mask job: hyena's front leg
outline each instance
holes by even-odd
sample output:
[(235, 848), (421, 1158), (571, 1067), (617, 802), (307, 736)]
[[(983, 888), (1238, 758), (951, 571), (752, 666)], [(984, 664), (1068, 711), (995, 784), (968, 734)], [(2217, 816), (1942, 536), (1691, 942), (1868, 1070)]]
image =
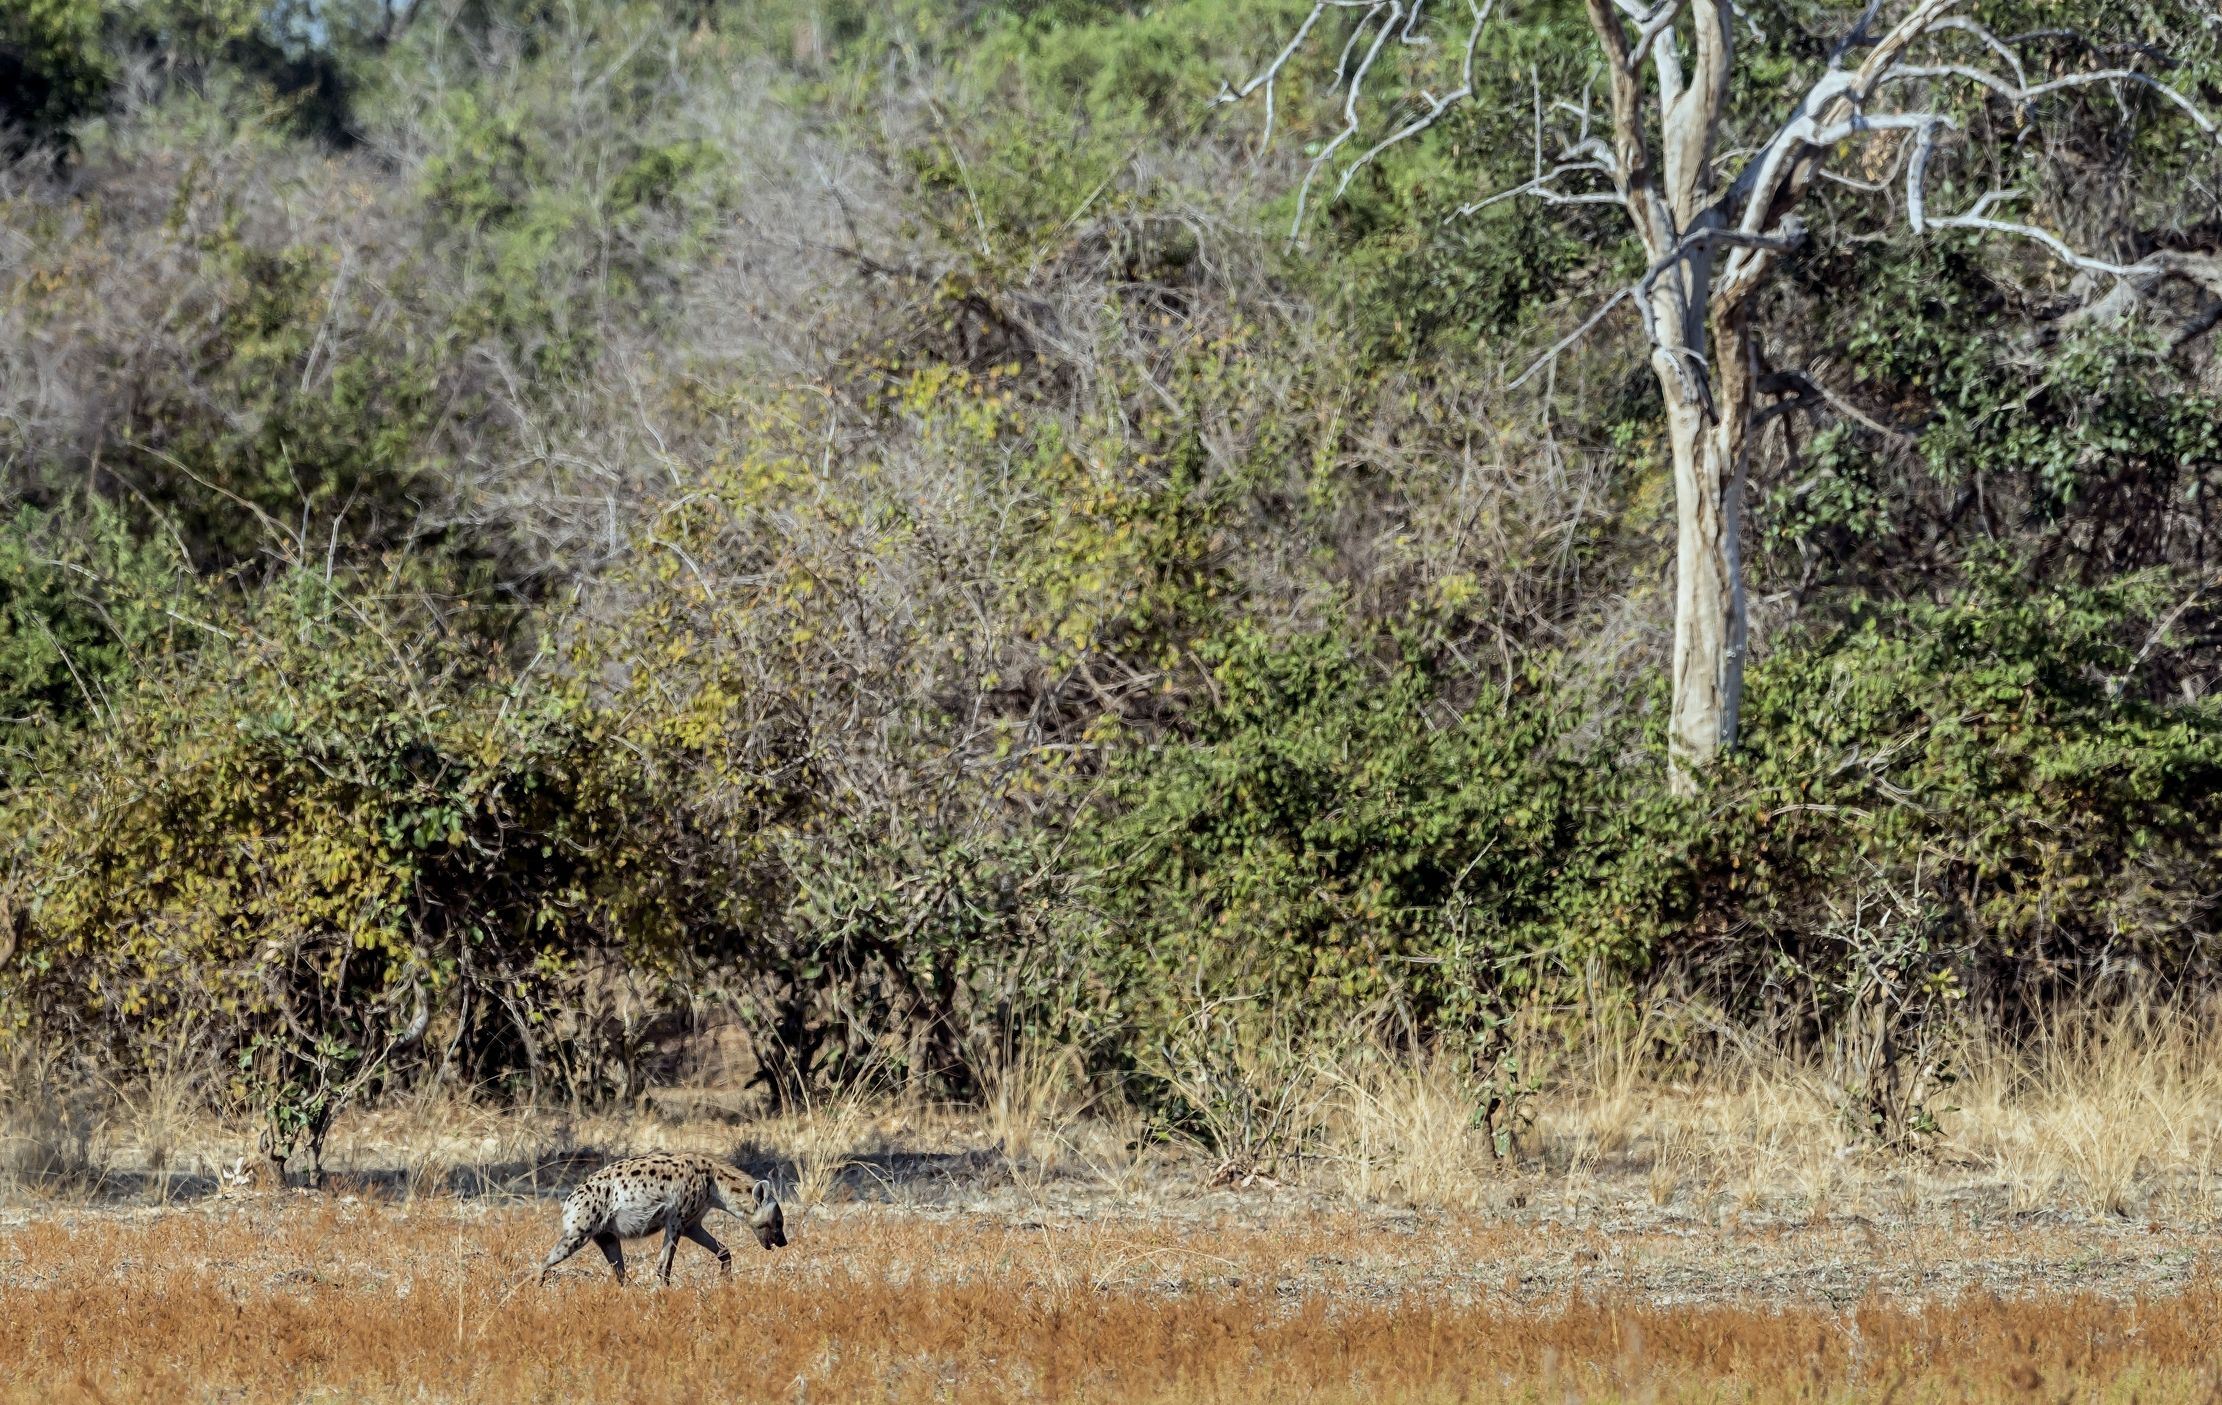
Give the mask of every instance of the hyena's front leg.
[(595, 1241), (607, 1260), (620, 1287), (624, 1286), (626, 1279), (625, 1265), (620, 1239), (616, 1234), (606, 1232), (595, 1237)]
[(732, 1270), (732, 1254), (698, 1222), (681, 1230), (684, 1237), (712, 1252), (719, 1262), (723, 1276), (730, 1277)]

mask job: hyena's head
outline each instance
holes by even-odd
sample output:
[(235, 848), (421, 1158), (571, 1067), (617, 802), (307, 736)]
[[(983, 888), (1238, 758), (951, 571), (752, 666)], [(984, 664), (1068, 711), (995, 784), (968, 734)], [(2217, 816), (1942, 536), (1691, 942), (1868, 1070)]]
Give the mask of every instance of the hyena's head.
[(768, 1251), (785, 1246), (788, 1242), (784, 1232), (784, 1222), (782, 1209), (768, 1180), (758, 1180), (751, 1191), (754, 1208), (746, 1218), (763, 1248)]

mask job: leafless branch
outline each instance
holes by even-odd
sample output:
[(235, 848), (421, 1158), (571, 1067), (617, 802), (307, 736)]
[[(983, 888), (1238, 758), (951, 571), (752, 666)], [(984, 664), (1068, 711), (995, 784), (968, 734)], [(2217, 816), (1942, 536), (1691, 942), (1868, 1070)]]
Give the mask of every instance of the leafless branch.
[(1791, 391), (1796, 393), (1761, 413), (1757, 418), (1762, 422), (1789, 411), (1823, 402), (1858, 425), (1903, 444), (1911, 443), (1914, 436), (1903, 429), (1886, 423), (1871, 416), (1816, 377), (1802, 370), (1774, 372), (1762, 383), (1761, 389), (1768, 392)]
[[(1995, 219), (1981, 214), (1970, 213), (1928, 220), (1927, 228), (1957, 228), (2004, 234), (2032, 241), (2046, 248), (2065, 264), (2083, 271), (2119, 277), (2132, 276), (2137, 270), (2135, 266), (2117, 264), (2078, 252), (2057, 235), (2040, 227), (2020, 222)], [(1992, 192), (1984, 197), (1987, 202), (2002, 192)]]
[(1300, 184), (1290, 234), (1292, 240), (1299, 236), (1308, 204), (1309, 192), (1319, 172), (1330, 163), (1338, 150), (1357, 134), (1361, 126), (1359, 107), (1366, 78), (1402, 15), (1400, 0), (1381, 0), (1362, 17), (1338, 66), (1338, 73), (1347, 67), (1348, 55), (1363, 37), (1366, 24), (1385, 13), (1386, 17), (1357, 67), (1348, 78), (1343, 113), (1344, 125), (1315, 156)]
[[(1440, 97), (1423, 94), (1429, 108), (1365, 152), (1343, 172), (1336, 189), (1337, 199), (1345, 192), (1355, 175), (1386, 150), (1428, 129), (1455, 104), (1471, 96), (1474, 91), (1474, 58), (1481, 35), (1496, 1), (1485, 0), (1480, 4), (1467, 0), (1472, 20), (1461, 68), (1461, 86)], [(1409, 36), (1410, 21), (1417, 18), (1421, 4), (1415, 3), (1406, 27)]]
[(1614, 173), (1612, 149), (1590, 134), (1589, 90), (1586, 86), (1579, 106), (1561, 100), (1553, 104), (1554, 110), (1563, 110), (1577, 119), (1578, 126), (1574, 141), (1561, 153), (1557, 165), (1547, 172), (1544, 168), (1544, 106), (1540, 85), (1531, 66), (1533, 177), (1528, 181), (1457, 208), (1446, 220), (1464, 218), (1502, 202), (1532, 194), (1551, 204), (1579, 204), (1590, 203), (1627, 205), (1625, 199), (1616, 191), (1564, 193), (1551, 184), (1562, 176), (1592, 172), (1611, 179)]
[(2017, 86), (2026, 86), (2026, 73), (2018, 51), (2009, 43), (2001, 39), (1985, 26), (1964, 16), (1946, 15), (1933, 22), (1931, 32), (1962, 32), (1971, 35), (1979, 44), (1988, 49), (2013, 70)]
[(2222, 577), (2211, 577), (2200, 582), (2155, 625), (2127, 668), (2107, 680), (2107, 693), (2110, 698), (2118, 698), (2160, 642), (2181, 618), (2206, 592), (2222, 585)]
[(1558, 357), (1593, 330), (1621, 302), (1632, 296), (1636, 290), (1632, 285), (1617, 290), (1572, 331), (1559, 339), (1508, 385), (1508, 389), (1516, 389), (1547, 367), (1554, 365)]
[(1466, 217), (1506, 201), (1533, 194), (1552, 204), (1604, 203), (1624, 205), (1625, 199), (1615, 192), (1585, 192), (1565, 193), (1553, 189), (1550, 183), (1564, 176), (1588, 172), (1610, 176), (1610, 167), (1600, 162), (1588, 161), (1561, 164), (1529, 181), (1457, 208), (1450, 218)]
[(1221, 92), (1212, 101), (1215, 106), (1241, 101), (1262, 88), (1265, 96), (1264, 123), (1256, 154), (1260, 155), (1270, 144), (1274, 130), (1276, 86), (1280, 74), (1300, 49), (1322, 17), (1333, 9), (1342, 7), (1337, 0), (1318, 0), (1289, 41), (1268, 65), (1239, 89), (1223, 86)]
[(2178, 108), (2209, 138), (2222, 141), (2222, 129), (2186, 96), (2171, 86), (2143, 73), (2119, 68), (2089, 73), (2070, 75), (2031, 86), (2023, 90), (2022, 99), (2026, 101), (2053, 91), (2099, 83), (2125, 83), (2146, 88), (2157, 93)]

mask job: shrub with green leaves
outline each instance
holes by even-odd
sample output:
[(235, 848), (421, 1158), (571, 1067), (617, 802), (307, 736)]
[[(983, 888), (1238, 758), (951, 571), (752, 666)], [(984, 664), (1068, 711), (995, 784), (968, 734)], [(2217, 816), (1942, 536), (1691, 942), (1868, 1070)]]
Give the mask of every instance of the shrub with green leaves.
[(1640, 736), (1584, 728), (1583, 705), (1536, 665), (1505, 689), (1472, 695), (1447, 687), (1442, 661), (1410, 634), (1382, 637), (1371, 650), (1342, 632), (1278, 640), (1249, 629), (1211, 647), (1213, 698), (1183, 740), (1132, 754), (1115, 772), (1097, 845), (1108, 960), (1127, 973), (1134, 1018), (1155, 1036), (1194, 998), (1257, 1000), (1261, 1016), (1300, 1011), (1329, 1023), (1356, 1021), (1404, 1038), (1486, 1027), (1535, 994), (1561, 991), (1593, 968), (1632, 976), (1662, 949), (1684, 905), (1689, 872), (1679, 858), (1678, 809), (1642, 767), (1617, 764)]
[(112, 726), (116, 701), (128, 693), (141, 672), (190, 647), (194, 640), (180, 637), (181, 612), (195, 608), (196, 584), (186, 573), (173, 543), (139, 535), (125, 516), (96, 499), (80, 507), (44, 513), (25, 505), (0, 526), (0, 739), (0, 783), (30, 766), (68, 733), (86, 725)]
[(12, 160), (37, 143), (67, 143), (71, 124), (100, 105), (112, 77), (111, 60), (102, 45), (103, 6), (96, 0), (18, 0), (0, 11), (0, 141)]
[(1601, 974), (1626, 981), (1665, 971), (1696, 982), (1740, 1017), (1786, 1020), (1793, 1035), (1827, 1024), (1865, 951), (1846, 940), (1855, 921), (1920, 927), (1928, 974), (1999, 1012), (2035, 1008), (2104, 973), (2206, 970), (2222, 795), (2222, 716), (2212, 706), (2151, 699), (2136, 685), (2173, 598), (2160, 578), (2030, 592), (2018, 573), (1993, 567), (1966, 599), (1943, 605), (1870, 605), (1840, 627), (1801, 632), (1753, 669), (1751, 746), (1694, 803), (1675, 803), (1630, 759), (1651, 745), (1643, 735), (1584, 726), (1592, 700), (1562, 690), (1541, 666), (1506, 691), (1461, 695), (1410, 635), (1385, 656), (1358, 651), (1348, 636), (1237, 640), (1212, 651), (1217, 695), (1182, 741), (1135, 753), (1118, 769), (1096, 842), (1108, 959), (1125, 973), (1137, 1022), (1161, 1028), (1184, 1000), (1241, 997), (1273, 1009), (1380, 1019), (1399, 1031), (1469, 1029), (1527, 996)]
[(303, 572), (262, 593), (253, 608), (197, 621), (215, 639), (173, 663), (146, 667), (110, 695), (105, 723), (54, 749), (0, 801), (7, 857), (30, 923), (0, 991), (8, 1016), (131, 1064), (157, 1047), (240, 1057), (241, 1091), (265, 1105), (283, 1148), (297, 1130), (317, 1131), (336, 1091), (383, 1072), (376, 1060), (421, 1008), (440, 1012), (441, 1062), (459, 1077), (542, 1083), (591, 1066), (592, 1051), (561, 1045), (588, 1033), (554, 1018), (574, 962), (588, 947), (628, 950), (649, 966), (673, 960), (672, 931), (644, 919), (659, 859), (628, 842), (633, 782), (558, 695), (522, 692), (469, 641), (347, 582)]
[(1815, 979), (1850, 954), (1840, 939), (1858, 901), (1924, 926), (1957, 978), (1997, 1016), (2024, 1013), (2055, 997), (2091, 994), (2083, 982), (2135, 973), (2171, 979), (2210, 972), (2222, 796), (2222, 714), (2210, 702), (2151, 697), (2141, 679), (2181, 597), (2163, 576), (2129, 576), (2098, 587), (2030, 588), (2024, 573), (1995, 566), (1980, 573), (1965, 597), (1942, 604), (1874, 602), (1773, 656), (1752, 675), (1752, 745), (1723, 787), (1727, 803), (1700, 837), (1712, 884), (1685, 954), (1760, 998), (1765, 988), (1810, 1001)]

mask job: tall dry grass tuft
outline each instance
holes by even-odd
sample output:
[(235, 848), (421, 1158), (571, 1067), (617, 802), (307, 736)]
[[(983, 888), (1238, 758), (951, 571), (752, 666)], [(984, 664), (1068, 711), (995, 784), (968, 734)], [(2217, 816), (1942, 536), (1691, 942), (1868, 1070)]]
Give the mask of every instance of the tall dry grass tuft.
[(2127, 1215), (2165, 1194), (2206, 1216), (2214, 1212), (2207, 1200), (2222, 1114), (2222, 1044), (2210, 1009), (2166, 1008), (2133, 1001), (2104, 1011), (2068, 1014), (2048, 1021), (2036, 1037), (2013, 1047), (1992, 1040), (1976, 1049), (1960, 1088), (1957, 1141), (1994, 1168), (2022, 1209), (2049, 1203), (2063, 1188), (2078, 1207), (2095, 1214)]
[(1690, 1023), (1671, 1007), (1616, 1002), (1575, 1021), (1576, 1035), (1562, 1046), (1543, 1045), (1525, 1055), (1529, 1064), (1545, 1069), (1529, 1139), (1547, 1166), (1562, 1167), (1571, 1187), (1624, 1176), (1638, 1177), (1643, 1198), (1656, 1209), (1684, 1198), (1726, 1191), (1733, 1203), (1747, 1210), (1767, 1205), (1788, 1210), (1793, 1199), (1809, 1214), (1821, 1214), (1835, 1180), (1835, 1152), (1843, 1145), (1839, 1104), (1818, 1072), (1757, 1044), (1725, 1040), (1698, 1066), (1678, 1052), (1688, 1043)]
[(1145, 1069), (1177, 1101), (1190, 1134), (1214, 1162), (1213, 1183), (1245, 1186), (1275, 1181), (1285, 1158), (1301, 1153), (1319, 1135), (1319, 1093), (1316, 1058), (1307, 1052), (1298, 1033), (1282, 1025), (1263, 1033), (1245, 1030), (1224, 1016), (1225, 1002), (1207, 1002), (1192, 1011), (1144, 1062)]
[(502, 1119), (485, 1117), (466, 1095), (448, 1085), (429, 1083), (400, 1099), (401, 1125), (392, 1146), (397, 1155), (404, 1202), (438, 1192), (451, 1183), (458, 1167), (487, 1159), (481, 1152), (491, 1152), (493, 1138), (477, 1129)]
[[(1568, 1161), (1587, 1163), (1626, 1154), (1639, 1131), (1661, 1074), (1651, 1060), (1651, 1047), (1658, 1025), (1654, 1007), (1634, 1009), (1616, 1005), (1591, 1011), (1579, 1022), (1580, 1036), (1571, 1051), (1560, 1051), (1549, 1070), (1550, 1096), (1545, 1104), (1556, 1113), (1548, 1125), (1560, 1138), (1570, 1138)], [(1553, 1051), (1532, 1036), (1530, 1058), (1549, 1057)]]
[(194, 1147), (206, 1144), (210, 1119), (206, 1075), (183, 1060), (169, 1059), (151, 1066), (135, 1083), (112, 1089), (112, 1107), (107, 1116), (107, 1142), (129, 1144), (159, 1204), (168, 1204), (179, 1175), (201, 1175), (211, 1170), (206, 1157), (193, 1155)]
[(1726, 1187), (1734, 1203), (1818, 1220), (1849, 1206), (1887, 1205), (1893, 1214), (1919, 1217), (1942, 1187), (2000, 1194), (2014, 1211), (2052, 1207), (2116, 1217), (2161, 1208), (2210, 1220), (2222, 1211), (2216, 1161), (2222, 1150), (2222, 1039), (2210, 1010), (2131, 1003), (2059, 1013), (2019, 1041), (1962, 1033), (1950, 1083), (1928, 1098), (1939, 1126), (1902, 1146), (1868, 1134), (1831, 1051), (1796, 1056), (1735, 1031), (1708, 1027), (1710, 1053), (1699, 1063), (1650, 1051), (1679, 1048), (1668, 1012), (1588, 1021), (1570, 1046), (1536, 1054), (1550, 1059), (1530, 1140), (1546, 1166), (1564, 1169), (1570, 1194), (1614, 1174), (1639, 1176), (1650, 1199), (1662, 1205), (1691, 1185)]
[(98, 1180), (96, 1145), (102, 1119), (103, 1100), (94, 1086), (66, 1064), (58, 1053), (16, 1045), (0, 1069), (0, 1183), (48, 1195), (87, 1189)]
[(355, 1121), (352, 1160), (375, 1162), (397, 1174), (403, 1200), (450, 1193), (473, 1195), (535, 1194), (543, 1190), (542, 1168), (559, 1161), (570, 1148), (571, 1119), (543, 1114), (532, 1108), (508, 1108), (480, 1096), (476, 1090), (448, 1083), (429, 1082), (396, 1098), (391, 1106)]
[(1084, 1061), (1080, 1050), (1071, 1046), (1051, 1047), (1036, 1041), (1018, 1040), (1003, 1044), (981, 1069), (982, 1094), (980, 1112), (996, 1147), (1014, 1181), (1038, 1185), (1059, 1169), (1073, 1146), (1070, 1130), (1090, 1101), (1083, 1095)]
[(1438, 1208), (1473, 1209), (1481, 1207), (1497, 1164), (1487, 1129), (1475, 1123), (1486, 1103), (1486, 1091), (1474, 1076), (1445, 1057), (1425, 1055), (1409, 1058), (1370, 1051), (1344, 1060), (1319, 1064), (1315, 1074), (1324, 1087), (1322, 1127), (1325, 1155), (1339, 1170), (1343, 1190), (1360, 1199)]
[(1119, 1204), (1132, 1204), (1145, 1193), (1151, 1167), (1151, 1144), (1149, 1119), (1125, 1097), (1115, 1094), (1094, 1101), (1087, 1117), (1071, 1130), (1072, 1152), (1091, 1184), (1100, 1192)]
[(783, 1189), (783, 1198), (790, 1201), (800, 1216), (829, 1204), (849, 1171), (860, 1166), (859, 1154), (864, 1150), (887, 1096), (882, 1078), (868, 1074), (831, 1093), (815, 1093), (805, 1087), (793, 1109), (767, 1122), (761, 1136), (784, 1152), (793, 1169), (792, 1185)]

